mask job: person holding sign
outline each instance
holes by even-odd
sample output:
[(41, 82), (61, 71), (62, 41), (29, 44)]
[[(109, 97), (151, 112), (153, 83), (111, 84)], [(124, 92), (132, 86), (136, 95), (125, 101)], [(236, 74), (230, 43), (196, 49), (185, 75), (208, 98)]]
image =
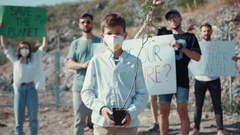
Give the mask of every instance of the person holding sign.
[[(172, 41), (168, 44), (175, 49), (176, 64), (177, 92), (173, 94), (158, 95), (158, 101), (160, 105), (160, 119), (159, 117), (160, 133), (162, 135), (168, 135), (169, 126), (169, 122), (168, 118), (170, 113), (170, 105), (173, 95), (175, 95), (177, 103), (177, 109), (181, 122), (181, 129), (182, 135), (188, 135), (190, 130), (190, 122), (188, 114), (188, 107), (189, 89), (188, 66), (190, 59), (192, 59), (196, 61), (200, 61), (201, 52), (198, 41), (194, 34), (189, 33), (184, 31), (183, 30), (181, 26), (182, 19), (181, 15), (178, 10), (172, 9), (165, 14), (165, 17), (168, 23), (171, 27), (175, 40)], [(161, 1), (159, 0), (152, 0), (155, 1)]]
[[(195, 91), (195, 102), (194, 121), (194, 127), (191, 132), (192, 135), (199, 134), (201, 118), (202, 114), (202, 109), (204, 101), (206, 91), (209, 90), (211, 97), (214, 109), (216, 119), (217, 127), (217, 134), (220, 135), (224, 135), (226, 134), (223, 128), (223, 116), (221, 104), (221, 84), (220, 77), (218, 76), (195, 76), (195, 83), (194, 87)], [(200, 35), (202, 39), (204, 42), (211, 41), (212, 30), (212, 26), (210, 24), (206, 23), (200, 26)]]
[(94, 135), (110, 135), (119, 134), (123, 135), (128, 134), (133, 135), (137, 135), (138, 124), (139, 124), (138, 116), (146, 107), (148, 99), (148, 95), (147, 90), (144, 79), (141, 60), (122, 49), (122, 45), (127, 36), (126, 28), (126, 24), (124, 18), (116, 14), (107, 14), (101, 24), (101, 28), (102, 32), (101, 36), (104, 43), (107, 47), (106, 51), (102, 53), (95, 55), (91, 60), (89, 64), (86, 76), (81, 94), (83, 101), (87, 107), (93, 110), (92, 115), (92, 120), (94, 124)]
[[(20, 42), (18, 45), (17, 51), (17, 55), (16, 56), (12, 49), (8, 47), (7, 42), (7, 38), (1, 35), (1, 44), (7, 57), (13, 64), (13, 76), (14, 98), (14, 104), (15, 126), (15, 135), (22, 135), (23, 133), (23, 128), (25, 108), (27, 107), (28, 109), (28, 113), (30, 125), (30, 129), (31, 135), (37, 135), (38, 133), (38, 121), (37, 117), (38, 113), (38, 100), (37, 89), (41, 89), (45, 84), (45, 78), (41, 60), (42, 56), (45, 52), (47, 49), (48, 45), (48, 41), (47, 36), (43, 38), (42, 44), (34, 54), (32, 51), (31, 46), (28, 42), (24, 41)], [(0, 22), (0, 29), (2, 25)]]
[(68, 68), (75, 71), (76, 72), (72, 88), (73, 103), (74, 115), (74, 135), (83, 135), (84, 133), (84, 129), (86, 121), (86, 117), (87, 119), (87, 125), (92, 132), (93, 128), (93, 124), (91, 121), (91, 115), (92, 111), (86, 107), (82, 101), (81, 95), (81, 91), (86, 73), (87, 67), (88, 69), (89, 61), (93, 55), (93, 48), (92, 44), (95, 43), (99, 43), (101, 42), (101, 38), (94, 35), (93, 35), (92, 31), (93, 23), (93, 16), (88, 13), (84, 13), (80, 16), (79, 21), (79, 28), (82, 32), (82, 37), (79, 38), (73, 41), (72, 41), (67, 57)]

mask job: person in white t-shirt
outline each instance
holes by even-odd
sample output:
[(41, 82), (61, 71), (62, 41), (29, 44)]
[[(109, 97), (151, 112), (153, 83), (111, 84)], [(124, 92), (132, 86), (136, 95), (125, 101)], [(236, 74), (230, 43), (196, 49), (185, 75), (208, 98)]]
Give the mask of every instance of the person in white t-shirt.
[[(223, 116), (221, 102), (221, 84), (220, 77), (218, 76), (195, 76), (195, 83), (194, 87), (195, 91), (195, 105), (196, 103), (194, 114), (194, 127), (191, 132), (190, 134), (194, 135), (199, 134), (201, 118), (202, 114), (202, 109), (204, 102), (205, 95), (207, 90), (209, 90), (211, 97), (214, 109), (217, 126), (217, 134), (220, 135), (224, 135), (226, 134), (223, 127)], [(200, 35), (202, 39), (203, 42), (211, 41), (212, 29), (211, 25), (207, 23), (206, 23), (200, 26)]]

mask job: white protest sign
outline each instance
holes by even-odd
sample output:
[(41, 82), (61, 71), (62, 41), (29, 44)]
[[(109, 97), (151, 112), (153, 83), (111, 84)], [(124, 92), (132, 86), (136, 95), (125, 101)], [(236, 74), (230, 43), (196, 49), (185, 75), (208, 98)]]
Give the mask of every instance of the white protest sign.
[[(141, 48), (142, 49), (139, 57), (141, 60), (143, 65), (143, 69), (145, 81), (148, 91), (149, 95), (156, 95), (163, 94), (176, 93), (176, 77), (175, 56), (174, 49), (169, 46), (169, 42), (174, 39), (172, 35), (167, 35), (165, 36), (157, 36), (146, 39), (139, 39), (125, 40), (122, 48), (133, 55), (137, 56)], [(102, 44), (94, 44), (94, 54), (103, 52), (106, 48), (106, 46)], [(144, 42), (145, 42), (146, 40), (146, 42), (142, 48), (143, 41)]]
[(211, 42), (199, 42), (199, 43), (201, 50), (202, 53), (200, 61), (198, 62), (191, 60), (188, 67), (190, 76), (235, 76), (236, 74), (235, 63), (232, 59), (232, 58), (235, 54), (235, 44), (237, 44), (233, 41), (213, 41)]

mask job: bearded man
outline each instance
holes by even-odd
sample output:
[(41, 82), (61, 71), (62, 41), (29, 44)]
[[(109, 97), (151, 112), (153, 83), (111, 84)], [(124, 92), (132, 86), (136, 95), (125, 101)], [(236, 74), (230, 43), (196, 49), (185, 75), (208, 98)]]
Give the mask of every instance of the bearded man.
[[(75, 75), (73, 84), (72, 89), (73, 102), (74, 116), (74, 135), (83, 135), (84, 133), (84, 128), (86, 123), (90, 131), (93, 131), (93, 124), (91, 121), (91, 110), (86, 107), (82, 101), (81, 96), (81, 92), (86, 73), (89, 62), (93, 55), (92, 43), (99, 43), (101, 42), (101, 38), (94, 35), (93, 35), (92, 31), (93, 23), (93, 16), (88, 13), (84, 13), (80, 16), (79, 21), (79, 28), (82, 32), (82, 36), (76, 40), (72, 41), (68, 54), (67, 58), (68, 68), (75, 71)], [(87, 122), (86, 122), (86, 118), (87, 118)]]

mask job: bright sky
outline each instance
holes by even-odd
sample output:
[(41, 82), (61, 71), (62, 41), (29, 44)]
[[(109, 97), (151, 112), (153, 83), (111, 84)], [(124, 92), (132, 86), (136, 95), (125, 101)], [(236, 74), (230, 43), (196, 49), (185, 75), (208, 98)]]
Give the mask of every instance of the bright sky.
[(63, 3), (74, 2), (87, 1), (85, 0), (0, 0), (0, 5), (6, 5), (21, 6), (32, 6), (47, 5), (53, 5)]

